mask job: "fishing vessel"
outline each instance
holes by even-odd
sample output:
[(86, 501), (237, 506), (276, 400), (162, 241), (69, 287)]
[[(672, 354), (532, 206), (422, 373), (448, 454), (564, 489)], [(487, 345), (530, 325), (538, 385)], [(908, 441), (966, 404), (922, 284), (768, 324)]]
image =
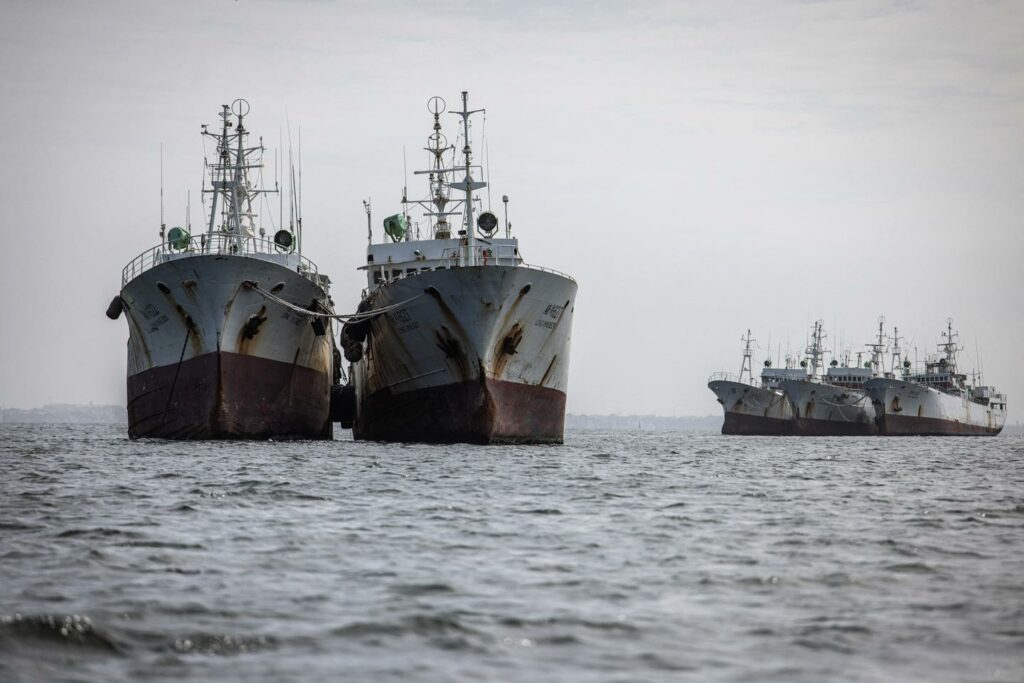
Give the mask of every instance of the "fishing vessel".
[(947, 319), (947, 329), (941, 333), (943, 341), (938, 345), (938, 353), (927, 358), (922, 372), (909, 372), (909, 362), (903, 362), (908, 374), (901, 378), (873, 378), (864, 383), (864, 387), (875, 409), (878, 432), (883, 435), (996, 435), (1002, 430), (1006, 416), (1006, 397), (993, 387), (981, 384), (980, 378), (976, 376), (974, 381), (968, 383), (968, 375), (958, 370), (958, 355), (962, 349), (953, 328), (951, 319)]
[[(332, 385), (338, 382), (341, 370), (327, 321), (317, 313), (330, 313), (329, 279), (301, 252), (302, 228), (294, 170), (290, 184), (292, 200), (288, 226), (284, 227), (283, 204), (279, 203), (279, 219), (268, 238), (258, 209), (261, 196), (272, 191), (257, 186), (252, 176), (262, 177), (264, 145), (249, 145), (245, 124), (250, 104), (240, 99), (221, 107), (219, 132), (202, 128), (203, 140), (215, 144), (215, 158), (207, 164), (210, 183), (202, 192), (210, 197), (209, 220), (202, 235), (192, 236), (189, 223), (167, 230), (161, 215), (160, 244), (135, 257), (122, 271), (121, 290), (108, 307), (107, 316), (115, 320), (123, 311), (128, 322), (127, 405), (130, 438), (207, 439), (332, 438), (330, 407)], [(266, 298), (262, 290), (295, 307), (289, 308)]]
[[(561, 443), (563, 439), (572, 322), (577, 285), (572, 276), (525, 262), (507, 219), (507, 195), (503, 238), (501, 221), (491, 209), (484, 168), (473, 162), (470, 134), (470, 117), (484, 110), (469, 110), (467, 92), (462, 92), (462, 110), (451, 112), (460, 118), (459, 145), (449, 145), (440, 121), (447, 108), (443, 98), (433, 97), (427, 105), (434, 121), (426, 146), (429, 168), (415, 172), (428, 178), (429, 190), (425, 198), (411, 201), (403, 190), (402, 212), (384, 219), (385, 239), (373, 242), (371, 209), (366, 203), (369, 241), (365, 266), (368, 284), (358, 310), (368, 317), (342, 326), (340, 342), (350, 363), (355, 405), (353, 431), (355, 439), (422, 442), (519, 443)], [(422, 208), (425, 235), (409, 213)]]
[(752, 374), (753, 350), (754, 339), (749, 328), (741, 340), (745, 343), (741, 368), (739, 375), (723, 372), (714, 373), (709, 379), (708, 386), (724, 409), (723, 435), (792, 435), (796, 433), (795, 414), (791, 403), (779, 388), (783, 381), (807, 378), (807, 367), (791, 367), (792, 363), (788, 361), (785, 368), (773, 368), (770, 359), (765, 360), (759, 381), (755, 381)]
[(794, 413), (795, 431), (798, 435), (819, 436), (863, 436), (876, 434), (875, 413), (874, 408), (863, 387), (865, 382), (872, 377), (884, 376), (884, 355), (887, 347), (884, 332), (884, 318), (880, 318), (877, 340), (868, 345), (872, 359), (863, 365), (859, 362), (851, 366), (848, 353), (843, 363), (834, 357), (827, 369), (823, 367), (825, 353), (823, 321), (816, 321), (806, 352), (806, 359), (810, 372), (807, 377), (796, 380), (787, 380), (780, 383), (780, 388), (792, 404)]

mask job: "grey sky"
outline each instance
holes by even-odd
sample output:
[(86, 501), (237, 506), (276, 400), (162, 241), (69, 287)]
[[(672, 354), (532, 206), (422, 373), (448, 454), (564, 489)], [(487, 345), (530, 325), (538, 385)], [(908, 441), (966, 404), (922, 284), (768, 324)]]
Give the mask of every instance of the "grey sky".
[(410, 171), (430, 127), (425, 100), (437, 93), (453, 104), (463, 88), (487, 111), (487, 134), (495, 205), (510, 194), (510, 218), (528, 261), (570, 272), (579, 280), (568, 402), (570, 412), (714, 413), (720, 410), (704, 383), (712, 370), (738, 370), (741, 333), (749, 326), (762, 343), (799, 348), (813, 319), (826, 319), (833, 347), (867, 342), (881, 313), (925, 353), (950, 315), (963, 334), (970, 366), (981, 346), (987, 378), (1008, 393), (1012, 423), (1024, 394), (1020, 348), (1024, 283), (1024, 7), (1018, 2), (431, 2), (10, 2), (0, 8), (0, 193), (5, 247), (0, 258), (0, 405), (30, 406), (48, 402), (124, 402), (126, 325), (102, 316), (127, 262), (159, 240), (159, 146), (163, 143), (167, 224), (182, 223), (187, 188), (193, 192), (193, 222), (200, 222), (201, 123), (214, 123), (218, 106), (240, 96), (253, 103), (249, 127), (274, 147), (287, 116), (302, 133), (305, 253), (332, 276), (339, 308), (353, 309), (361, 287), (366, 231), (361, 199), (372, 195), (376, 220), (396, 211), (402, 183), (402, 147), (409, 148)]

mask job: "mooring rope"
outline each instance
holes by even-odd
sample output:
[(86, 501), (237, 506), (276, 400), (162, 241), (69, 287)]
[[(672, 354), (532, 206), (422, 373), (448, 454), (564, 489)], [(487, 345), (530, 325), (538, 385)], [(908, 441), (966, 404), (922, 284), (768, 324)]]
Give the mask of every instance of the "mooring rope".
[(332, 319), (355, 323), (362, 322), (405, 305), (422, 297), (422, 293), (408, 299), (376, 309), (348, 314), (341, 314), (308, 310), (285, 300), (262, 288), (255, 282), (248, 281), (242, 284), (247, 288), (258, 293), (268, 300), (305, 316)]
[(186, 318), (186, 335), (169, 393), (165, 405), (164, 409), (161, 415), (160, 425), (162, 428), (173, 396), (180, 370), (193, 326), (192, 318)]

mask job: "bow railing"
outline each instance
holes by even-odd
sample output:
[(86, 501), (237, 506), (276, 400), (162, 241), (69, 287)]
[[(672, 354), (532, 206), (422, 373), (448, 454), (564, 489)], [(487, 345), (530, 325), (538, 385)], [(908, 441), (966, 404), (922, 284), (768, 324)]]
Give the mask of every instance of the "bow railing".
[(264, 237), (250, 237), (239, 240), (233, 235), (222, 234), (204, 235), (190, 237), (187, 243), (179, 248), (163, 243), (144, 251), (127, 264), (122, 272), (122, 287), (150, 269), (167, 261), (201, 255), (223, 255), (257, 257), (262, 256), (276, 256), (287, 257), (297, 263), (296, 271), (320, 286), (322, 279), (319, 275), (317, 266), (310, 260), (302, 255), (281, 248), (271, 239)]

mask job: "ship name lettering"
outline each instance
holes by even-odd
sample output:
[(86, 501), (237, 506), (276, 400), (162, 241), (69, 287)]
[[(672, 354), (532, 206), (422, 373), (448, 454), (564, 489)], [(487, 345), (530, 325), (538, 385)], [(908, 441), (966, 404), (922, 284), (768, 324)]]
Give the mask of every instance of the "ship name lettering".
[(166, 315), (162, 315), (157, 319), (155, 320), (149, 330), (150, 333), (157, 331), (160, 327), (162, 325), (168, 321), (168, 317)]
[(556, 320), (559, 318), (564, 308), (563, 306), (549, 304), (544, 310), (544, 314)]

